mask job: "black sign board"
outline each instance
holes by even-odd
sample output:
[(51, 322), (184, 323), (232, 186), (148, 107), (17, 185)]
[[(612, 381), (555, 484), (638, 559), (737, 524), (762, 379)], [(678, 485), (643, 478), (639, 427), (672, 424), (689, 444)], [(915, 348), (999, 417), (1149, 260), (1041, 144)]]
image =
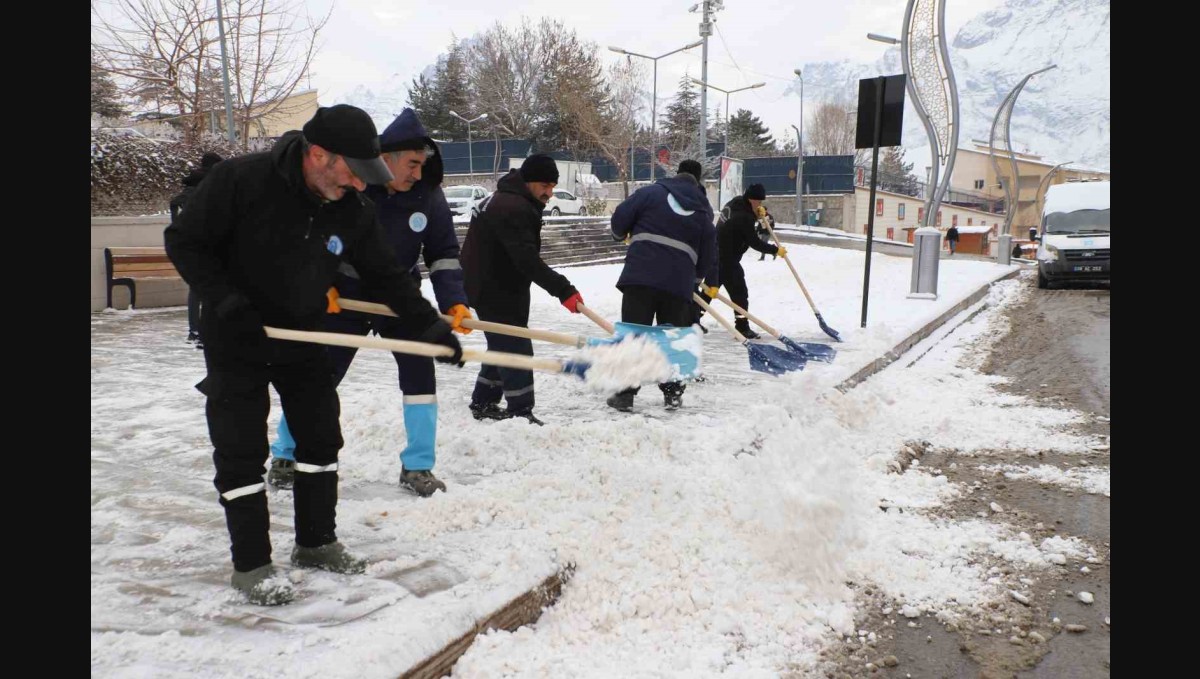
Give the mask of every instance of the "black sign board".
[[(900, 146), (901, 142), (906, 76), (902, 74), (883, 77), (883, 102), (881, 132), (878, 145), (882, 147)], [(877, 77), (859, 80), (859, 91), (855, 145), (856, 149), (868, 149), (874, 147), (874, 125), (877, 104), (876, 99)]]

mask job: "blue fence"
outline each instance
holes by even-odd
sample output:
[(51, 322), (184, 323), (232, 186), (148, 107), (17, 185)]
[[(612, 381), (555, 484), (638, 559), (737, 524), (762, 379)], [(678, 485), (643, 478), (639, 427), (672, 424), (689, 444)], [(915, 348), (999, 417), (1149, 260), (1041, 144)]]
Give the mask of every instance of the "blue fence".
[(524, 158), (530, 155), (531, 141), (519, 139), (506, 139), (500, 141), (499, 155), (497, 159), (496, 140), (473, 140), (468, 148), (468, 142), (439, 142), (438, 145), (442, 155), (446, 174), (467, 174), (472, 172), (471, 159), (473, 155), (473, 173), (490, 174), (495, 170), (502, 174), (508, 170), (510, 158)]

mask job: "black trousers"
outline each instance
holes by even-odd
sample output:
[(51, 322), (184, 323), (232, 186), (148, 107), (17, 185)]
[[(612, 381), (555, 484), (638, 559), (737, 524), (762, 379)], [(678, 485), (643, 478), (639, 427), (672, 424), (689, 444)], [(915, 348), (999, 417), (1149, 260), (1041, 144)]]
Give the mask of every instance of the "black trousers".
[[(744, 309), (749, 310), (748, 288), (746, 283), (744, 269), (739, 262), (732, 262), (720, 261), (719, 275), (722, 286), (728, 291), (730, 299), (736, 304)], [(735, 317), (739, 319), (745, 318), (735, 312)]]
[[(477, 378), (471, 401), (473, 407), (499, 403), (502, 397), (506, 400), (508, 411), (517, 415), (531, 412), (535, 404), (534, 389), (534, 377), (532, 371), (488, 365), (483, 365)], [(490, 298), (480, 299), (474, 306), (480, 320), (524, 327), (528, 326), (530, 298), (528, 292), (522, 296), (518, 295), (501, 299)], [(500, 351), (530, 356), (534, 354), (531, 339), (484, 332), (488, 351)]]
[(340, 407), (325, 348), (315, 345), (296, 360), (281, 364), (211, 351), (206, 344), (205, 358), (209, 374), (196, 387), (207, 396), (206, 412), (216, 471), (214, 482), (225, 512), (235, 570), (246, 571), (271, 563), (268, 508), (263, 479), (268, 454), (267, 421), (270, 405), (268, 385), (275, 386), (295, 442), (296, 473), (293, 491), (295, 538), (299, 546), (316, 547), (336, 541), (337, 455), (343, 444), (339, 423)]
[(189, 334), (195, 333), (198, 334), (200, 327), (201, 302), (200, 297), (194, 290), (189, 287), (187, 298), (188, 318), (188, 326)]
[[(691, 299), (678, 297), (659, 289), (646, 286), (629, 285), (621, 287), (623, 292), (621, 315), (621, 321), (646, 325), (669, 325), (677, 327), (688, 327), (694, 322), (696, 305)], [(658, 384), (659, 388), (665, 394), (682, 394), (686, 388), (684, 382), (675, 381)], [(640, 389), (635, 387), (624, 390), (620, 393), (637, 394)]]

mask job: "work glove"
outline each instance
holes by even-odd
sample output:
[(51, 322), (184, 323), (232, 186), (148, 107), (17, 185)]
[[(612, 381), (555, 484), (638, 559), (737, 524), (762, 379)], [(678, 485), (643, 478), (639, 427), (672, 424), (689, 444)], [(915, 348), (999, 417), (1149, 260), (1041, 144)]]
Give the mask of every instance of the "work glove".
[(327, 313), (335, 314), (340, 313), (341, 309), (338, 301), (339, 299), (339, 294), (336, 287), (330, 287), (327, 293)]
[(234, 292), (223, 298), (216, 306), (214, 310), (218, 318), (230, 331), (232, 335), (248, 340), (262, 339), (266, 337), (261, 316), (250, 301), (241, 292)]
[(765, 207), (760, 205), (755, 209), (755, 213), (757, 217), (761, 219), (766, 216), (766, 211)]
[(787, 252), (786, 248), (782, 246), (778, 246), (776, 254), (779, 256), (786, 256)]
[(452, 349), (454, 353), (449, 356), (438, 356), (434, 358), (437, 362), (456, 365), (461, 368), (465, 365), (462, 359), (462, 347), (453, 333), (451, 326), (440, 319), (438, 319), (418, 337), (418, 341), (441, 345)]
[(624, 244), (628, 245), (632, 242), (631, 241), (632, 234), (628, 234), (623, 240)]
[(711, 286), (701, 285), (701, 289), (704, 296), (708, 298), (708, 300), (715, 299), (719, 292), (719, 286)]
[(466, 328), (461, 325), (462, 321), (466, 319), (472, 319), (472, 315), (466, 305), (462, 304), (455, 304), (445, 313), (453, 317), (451, 324), (452, 331), (462, 334), (468, 334), (472, 332), (472, 328)]
[(568, 309), (572, 313), (580, 313), (578, 307), (583, 301), (580, 293), (573, 286), (569, 286), (567, 290), (560, 295), (560, 300), (564, 307)]

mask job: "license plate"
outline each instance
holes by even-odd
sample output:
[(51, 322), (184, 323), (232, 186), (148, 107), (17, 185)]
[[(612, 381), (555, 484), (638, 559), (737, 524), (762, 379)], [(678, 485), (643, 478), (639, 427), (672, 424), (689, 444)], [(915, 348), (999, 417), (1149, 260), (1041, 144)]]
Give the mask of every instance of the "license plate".
[(1072, 271), (1079, 272), (1098, 272), (1102, 271), (1102, 266), (1075, 266)]

